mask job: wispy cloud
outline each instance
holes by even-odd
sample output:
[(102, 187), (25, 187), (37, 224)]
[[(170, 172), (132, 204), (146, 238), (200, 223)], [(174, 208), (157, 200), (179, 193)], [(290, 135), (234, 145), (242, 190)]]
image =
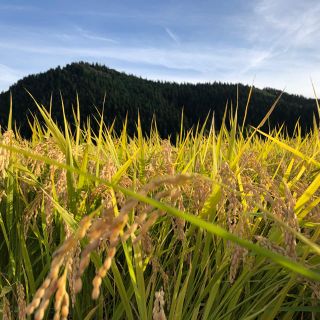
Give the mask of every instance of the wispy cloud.
[(169, 36), (176, 44), (180, 44), (180, 42), (177, 36), (178, 35), (175, 35), (167, 26), (165, 29), (166, 32)]
[(68, 46), (59, 45), (55, 46), (30, 45), (26, 44), (22, 46), (13, 42), (7, 42), (5, 43), (0, 43), (0, 48), (28, 53), (51, 56), (67, 56), (77, 58), (84, 56), (94, 58), (113, 58), (129, 62), (161, 65), (167, 68), (182, 69), (192, 69), (200, 71), (198, 72), (213, 71), (219, 67), (223, 67), (225, 71), (235, 70), (239, 70), (242, 65), (247, 63), (250, 59), (255, 59), (265, 53), (252, 50), (245, 50), (240, 48), (235, 51), (233, 47), (225, 48), (213, 48), (211, 47), (203, 48), (200, 52), (196, 46), (185, 45), (181, 48), (172, 48), (168, 51), (167, 48), (143, 46), (136, 47), (128, 46), (103, 46), (81, 47), (72, 45)]
[(6, 4), (0, 4), (0, 11), (32, 11), (37, 10), (37, 8), (33, 6), (29, 5), (24, 5)]
[(277, 1), (273, 0), (261, 0), (256, 2), (254, 9), (256, 16), (256, 20), (259, 20), (259, 28), (257, 31), (263, 32), (263, 35), (268, 35), (270, 40), (278, 40), (279, 45), (287, 46), (289, 44), (296, 47), (302, 47), (315, 41), (314, 35), (319, 31), (320, 25), (319, 15), (320, 13), (320, 2), (312, 0), (307, 1), (289, 0), (281, 0)]
[(310, 76), (320, 80), (320, 61), (318, 53), (320, 49), (319, 37), (320, 33), (320, 2), (313, 0), (306, 1), (292, 0), (259, 0), (254, 2), (247, 14), (234, 18), (234, 25), (242, 42), (243, 47), (253, 49), (262, 55), (252, 56), (247, 65), (245, 65), (241, 72), (243, 78), (252, 74), (256, 74), (257, 83), (264, 86), (275, 86), (281, 89), (286, 86), (289, 92), (297, 93), (312, 96), (312, 88), (309, 80)]
[(81, 36), (87, 39), (100, 41), (105, 42), (113, 43), (115, 44), (119, 42), (115, 40), (114, 39), (102, 36), (102, 35), (90, 32), (78, 26), (75, 27), (79, 34)]
[(1, 88), (5, 88), (9, 86), (11, 84), (17, 81), (22, 75), (20, 72), (5, 65), (1, 64), (0, 65), (0, 90), (1, 92)]

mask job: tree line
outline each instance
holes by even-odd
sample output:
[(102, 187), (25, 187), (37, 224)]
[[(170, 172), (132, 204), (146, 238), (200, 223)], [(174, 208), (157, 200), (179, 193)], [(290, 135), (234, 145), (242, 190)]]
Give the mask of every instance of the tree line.
[[(92, 118), (103, 111), (105, 123), (110, 126), (115, 119), (115, 130), (120, 131), (126, 116), (129, 134), (134, 134), (139, 113), (144, 132), (148, 133), (153, 119), (155, 118), (160, 135), (164, 137), (173, 136), (180, 131), (181, 114), (183, 109), (183, 128), (188, 129), (204, 121), (208, 114), (214, 115), (216, 129), (220, 127), (227, 104), (229, 111), (238, 109), (238, 122), (242, 123), (248, 98), (250, 87), (245, 85), (224, 83), (219, 82), (198, 84), (151, 81), (116, 71), (99, 64), (91, 64), (83, 62), (69, 64), (63, 68), (58, 67), (39, 74), (27, 76), (16, 83), (7, 91), (0, 94), (0, 124), (6, 127), (11, 91), (13, 104), (13, 118), (22, 135), (28, 137), (30, 133), (28, 118), (32, 119), (30, 115), (39, 115), (36, 105), (27, 91), (31, 93), (36, 100), (47, 108), (52, 105), (51, 114), (58, 124), (63, 124), (63, 117), (61, 105), (62, 96), (67, 120), (73, 122), (73, 110), (77, 104), (77, 95), (80, 101), (81, 121), (85, 122), (88, 117)], [(299, 120), (303, 134), (312, 128), (314, 115), (318, 117), (315, 99), (308, 99), (302, 96), (283, 93), (274, 111), (265, 125), (274, 128), (284, 124), (289, 134), (293, 133), (297, 121)], [(259, 89), (254, 87), (250, 101), (245, 125), (257, 126), (281, 92), (271, 88)], [(91, 121), (94, 127), (96, 122)]]

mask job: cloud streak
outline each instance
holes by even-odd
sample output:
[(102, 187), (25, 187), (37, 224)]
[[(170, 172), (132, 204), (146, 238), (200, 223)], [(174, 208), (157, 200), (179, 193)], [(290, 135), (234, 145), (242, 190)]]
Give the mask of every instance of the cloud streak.
[(0, 11), (32, 11), (36, 10), (36, 7), (28, 5), (22, 5), (4, 4), (0, 4)]
[[(111, 43), (116, 44), (119, 42), (115, 40), (114, 39), (105, 37), (100, 35), (100, 34), (93, 33), (86, 30), (78, 26), (75, 27), (75, 28), (78, 32), (81, 37), (91, 40), (93, 40), (101, 42), (107, 42)], [(70, 34), (70, 38), (72, 37)]]
[(166, 32), (169, 36), (176, 44), (180, 44), (180, 42), (178, 38), (170, 29), (166, 27), (165, 30)]
[(226, 71), (239, 70), (239, 68), (250, 60), (259, 60), (264, 53), (253, 50), (244, 50), (240, 48), (236, 52), (233, 47), (216, 49), (209, 47), (199, 51), (197, 47), (187, 45), (182, 48), (172, 48), (169, 50), (159, 47), (138, 47), (116, 46), (112, 45), (106, 46), (97, 45), (85, 48), (76, 46), (38, 46), (26, 45), (22, 46), (12, 43), (0, 43), (0, 48), (7, 50), (13, 50), (22, 54), (31, 54), (42, 55), (44, 59), (47, 56), (60, 56), (74, 58), (88, 57), (97, 59), (104, 58), (109, 58), (116, 59), (128, 62), (162, 66), (169, 69), (182, 70), (188, 69), (197, 71), (199, 73), (203, 74), (207, 71), (213, 71), (222, 66)]

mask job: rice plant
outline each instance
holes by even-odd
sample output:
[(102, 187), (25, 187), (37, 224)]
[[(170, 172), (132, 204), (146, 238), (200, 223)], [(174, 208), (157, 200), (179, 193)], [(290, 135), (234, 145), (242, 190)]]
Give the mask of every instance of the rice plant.
[(320, 231), (319, 191), (320, 181), (320, 142), (318, 125), (315, 120), (314, 130), (303, 137), (298, 123), (294, 137), (288, 137), (283, 127), (269, 132), (261, 131), (276, 103), (257, 128), (247, 128), (237, 121), (237, 111), (228, 118), (228, 112), (219, 131), (215, 130), (214, 120), (208, 132), (206, 124), (186, 132), (182, 128), (174, 142), (160, 138), (154, 123), (147, 138), (142, 135), (142, 125), (138, 118), (136, 136), (129, 137), (124, 121), (122, 133), (118, 134), (111, 127), (106, 127), (101, 114), (98, 132), (92, 132), (89, 120), (84, 126), (80, 122), (80, 106), (75, 110), (73, 128), (66, 120), (62, 129), (55, 123), (46, 108), (38, 105), (41, 117), (30, 122), (33, 134), (30, 140), (22, 139), (18, 130), (13, 130), (11, 117), (6, 130), (1, 132), (0, 143), (0, 255), (0, 308), (3, 319), (199, 319), (318, 319), (320, 315), (320, 255), (319, 237)]

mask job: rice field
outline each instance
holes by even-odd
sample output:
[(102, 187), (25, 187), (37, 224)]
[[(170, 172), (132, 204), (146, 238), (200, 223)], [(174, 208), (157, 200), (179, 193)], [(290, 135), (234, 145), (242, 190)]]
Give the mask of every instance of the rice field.
[(47, 110), (39, 105), (40, 118), (31, 123), (33, 134), (30, 140), (23, 139), (14, 127), (10, 118), (7, 130), (0, 133), (0, 308), (2, 319), (140, 319), (144, 320), (185, 319), (230, 319), (320, 319), (320, 245), (319, 241), (320, 229), (319, 187), (320, 183), (320, 146), (319, 129), (315, 120), (313, 132), (303, 137), (298, 123), (294, 137), (288, 137), (283, 127), (267, 133), (261, 130), (274, 106), (257, 128), (245, 128), (243, 123), (238, 123), (236, 112), (226, 117), (219, 131), (215, 130), (213, 121), (209, 131), (203, 125), (185, 133), (182, 127), (179, 135), (169, 140), (161, 139), (154, 123), (148, 137), (143, 136), (139, 118), (135, 137), (128, 136), (125, 121), (121, 134), (116, 134), (112, 127), (105, 127), (103, 117), (92, 121), (98, 121), (100, 130), (94, 134), (90, 127), (90, 120), (85, 126), (80, 124), (79, 105), (74, 114), (74, 125), (65, 122), (64, 128), (58, 128)]

